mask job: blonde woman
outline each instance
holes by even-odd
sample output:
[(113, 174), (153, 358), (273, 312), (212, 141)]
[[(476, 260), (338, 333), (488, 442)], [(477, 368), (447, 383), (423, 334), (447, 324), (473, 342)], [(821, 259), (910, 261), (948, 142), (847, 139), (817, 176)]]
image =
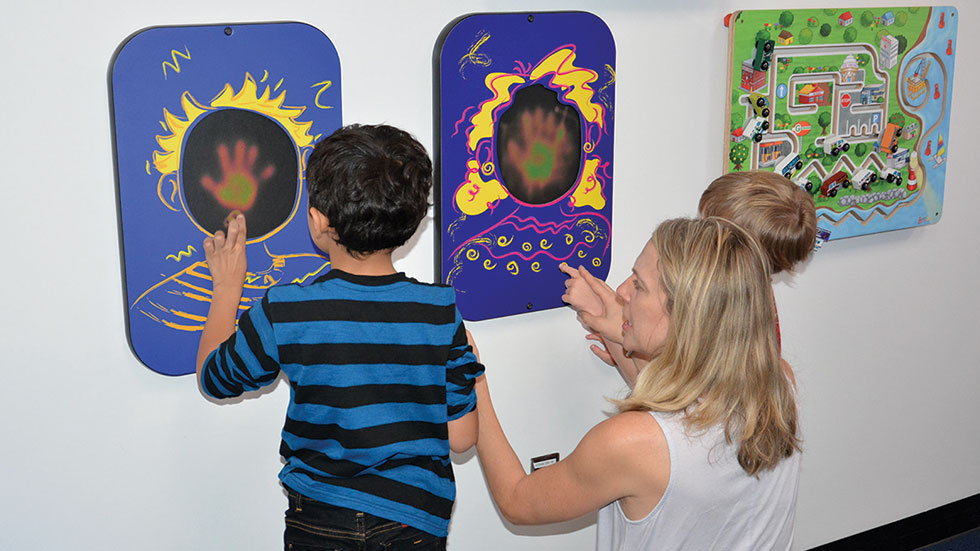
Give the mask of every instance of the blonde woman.
[[(713, 180), (701, 195), (698, 211), (700, 217), (720, 217), (731, 221), (748, 231), (758, 241), (769, 260), (773, 275), (783, 272), (792, 273), (797, 265), (807, 260), (814, 250), (817, 232), (816, 215), (812, 197), (796, 184), (779, 174), (763, 170), (730, 172)], [(569, 276), (562, 299), (577, 312), (580, 320), (589, 332), (586, 338), (598, 342), (590, 347), (593, 353), (607, 363), (616, 367), (630, 386), (634, 383), (639, 369), (650, 360), (635, 352), (629, 357), (624, 356), (621, 341), (622, 309), (612, 288), (603, 281), (593, 276), (583, 267), (574, 268), (563, 264), (560, 269)], [(776, 320), (778, 337), (779, 329), (777, 313)]]
[(617, 403), (618, 413), (591, 429), (568, 458), (527, 475), (499, 425), (484, 378), (477, 382), (479, 426), (478, 452), (493, 496), (503, 515), (515, 524), (542, 524), (571, 519), (598, 510), (598, 550), (734, 550), (789, 549), (792, 540), (800, 456), (792, 373), (780, 363), (768, 262), (759, 245), (741, 227), (720, 218), (668, 220), (659, 226), (635, 262), (632, 275), (617, 289), (624, 302), (623, 348), (653, 360), (640, 370), (630, 395)]

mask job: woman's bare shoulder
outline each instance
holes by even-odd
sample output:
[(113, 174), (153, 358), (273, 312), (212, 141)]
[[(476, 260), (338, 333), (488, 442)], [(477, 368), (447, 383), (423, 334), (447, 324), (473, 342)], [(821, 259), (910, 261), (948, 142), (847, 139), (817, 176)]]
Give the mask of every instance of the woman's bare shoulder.
[(662, 498), (670, 479), (670, 457), (667, 439), (657, 419), (647, 411), (632, 411), (618, 414), (602, 422), (592, 430), (600, 432), (609, 462), (608, 468), (619, 470), (630, 479), (629, 491), (621, 497), (621, 505), (628, 518), (638, 519), (649, 513)]
[(648, 454), (663, 451), (666, 456), (667, 442), (662, 429), (657, 421), (648, 411), (629, 411), (614, 415), (595, 426), (590, 432), (589, 436), (593, 436), (607, 446), (610, 453), (620, 452), (631, 456), (636, 453), (637, 447), (641, 447), (646, 450)]

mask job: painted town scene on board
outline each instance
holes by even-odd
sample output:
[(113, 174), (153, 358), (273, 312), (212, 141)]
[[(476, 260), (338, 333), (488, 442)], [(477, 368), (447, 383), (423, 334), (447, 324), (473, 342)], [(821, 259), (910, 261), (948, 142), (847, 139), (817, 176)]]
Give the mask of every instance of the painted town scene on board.
[(765, 168), (783, 174), (813, 195), (821, 230), (836, 239), (934, 223), (941, 217), (946, 174), (952, 83), (956, 47), (957, 13), (953, 7), (903, 7), (761, 10), (735, 12), (725, 19), (730, 31), (730, 96), (725, 144), (725, 172)]

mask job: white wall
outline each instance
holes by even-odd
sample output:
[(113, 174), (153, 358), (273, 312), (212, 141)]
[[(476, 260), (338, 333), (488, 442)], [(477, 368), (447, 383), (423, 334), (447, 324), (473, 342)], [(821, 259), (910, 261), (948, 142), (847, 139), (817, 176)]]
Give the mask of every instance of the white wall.
[[(192, 377), (169, 378), (151, 373), (131, 355), (125, 338), (106, 81), (108, 62), (120, 41), (146, 26), (281, 20), (302, 20), (323, 30), (339, 49), (344, 73), (344, 121), (392, 123), (410, 129), (431, 147), (431, 54), (438, 32), (457, 15), (474, 12), (528, 9), (526, 1), (207, 2), (176, 0), (166, 3), (33, 1), (6, 4), (0, 17), (0, 168), (0, 227), (5, 235), (0, 324), (4, 380), (0, 400), (0, 549), (275, 549), (280, 545), (285, 500), (276, 479), (278, 439), (288, 391), (283, 383), (260, 396), (220, 405), (202, 399)], [(799, 503), (797, 548), (809, 548), (980, 492), (980, 265), (976, 152), (980, 113), (976, 104), (978, 44), (973, 33), (980, 8), (962, 1), (944, 217), (935, 226), (831, 242), (795, 278), (776, 282), (785, 354), (798, 371), (807, 450)], [(621, 281), (655, 223), (669, 217), (693, 214), (700, 191), (720, 171), (727, 41), (721, 18), (732, 9), (801, 7), (812, 2), (689, 0), (683, 3), (615, 0), (554, 2), (541, 0), (534, 9), (589, 9), (603, 18), (614, 34), (618, 51), (616, 170), (612, 282)], [(522, 459), (554, 450), (566, 455), (624, 386), (612, 370), (591, 357), (571, 311), (550, 311), (471, 324), (482, 348), (503, 425)], [(492, 508), (477, 460), (468, 454), (456, 464), (459, 494), (449, 542), (454, 549), (591, 550), (595, 531), (592, 519), (539, 528), (506, 527)], [(420, 278), (432, 278), (432, 219), (398, 266)], [(694, 68), (684, 90), (667, 90), (649, 71), (667, 62)], [(669, 141), (684, 145), (681, 159), (650, 156)]]

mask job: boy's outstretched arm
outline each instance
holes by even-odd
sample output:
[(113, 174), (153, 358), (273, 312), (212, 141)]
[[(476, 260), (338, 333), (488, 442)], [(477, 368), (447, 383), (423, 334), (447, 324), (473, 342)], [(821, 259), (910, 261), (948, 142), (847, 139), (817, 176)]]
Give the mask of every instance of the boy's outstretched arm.
[(203, 245), (208, 266), (212, 279), (213, 294), (206, 322), (202, 331), (197, 357), (196, 366), (197, 379), (200, 385), (202, 368), (209, 354), (234, 333), (238, 309), (240, 303), (247, 270), (246, 249), (246, 227), (244, 215), (239, 215), (229, 222), (227, 236), (220, 229), (211, 237), (205, 239)]
[[(448, 435), (451, 451), (458, 453), (462, 453), (474, 446), (477, 442), (479, 431), (479, 427), (478, 414), (476, 408), (461, 417), (448, 422)], [(466, 341), (477, 361), (480, 362), (479, 352), (476, 347), (473, 340), (472, 335), (469, 330), (465, 330)]]
[(450, 419), (447, 424), (449, 445), (452, 452), (463, 453), (475, 445), (478, 437), (478, 416), (476, 410), (476, 402), (477, 398), (474, 387), (476, 377), (483, 373), (483, 367), (479, 362), (478, 354), (470, 345), (470, 334), (463, 324), (461, 317), (457, 309), (457, 331), (453, 339), (453, 344), (449, 360), (449, 368), (447, 372), (447, 406)]
[(477, 411), (473, 410), (462, 417), (448, 422), (447, 424), (449, 441), (451, 450), (456, 453), (463, 453), (469, 449), (477, 443), (479, 428)]

